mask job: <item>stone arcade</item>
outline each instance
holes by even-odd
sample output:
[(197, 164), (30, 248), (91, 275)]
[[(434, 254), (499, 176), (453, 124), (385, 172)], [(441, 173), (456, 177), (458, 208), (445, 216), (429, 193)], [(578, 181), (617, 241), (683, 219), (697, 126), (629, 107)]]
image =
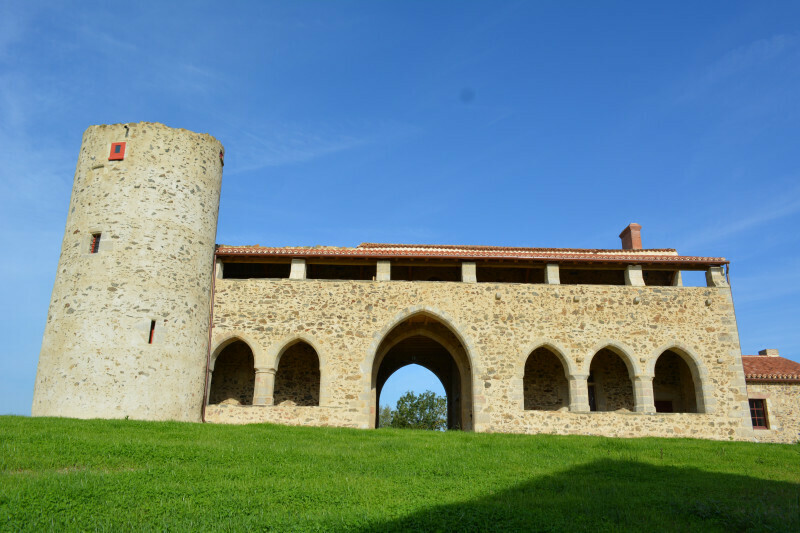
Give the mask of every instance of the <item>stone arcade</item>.
[[(77, 166), (64, 239), (39, 362), (33, 405), (33, 415), (201, 421), (228, 423), (268, 422), (374, 428), (382, 387), (391, 374), (407, 364), (419, 364), (435, 373), (448, 395), (448, 426), (473, 431), (641, 436), (673, 436), (795, 442), (800, 428), (800, 366), (767, 349), (759, 356), (742, 356), (724, 258), (679, 256), (673, 249), (642, 249), (640, 225), (624, 228), (621, 250), (367, 244), (352, 248), (230, 246), (214, 245), (224, 151), (213, 137), (151, 123), (92, 126), (85, 132)], [(683, 287), (681, 271), (705, 271), (706, 287)]]

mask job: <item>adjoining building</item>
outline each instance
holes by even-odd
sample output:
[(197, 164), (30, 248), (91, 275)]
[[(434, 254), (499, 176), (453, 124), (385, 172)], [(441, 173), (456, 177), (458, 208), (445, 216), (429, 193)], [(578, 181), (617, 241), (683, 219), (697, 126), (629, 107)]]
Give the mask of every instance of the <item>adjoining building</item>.
[[(382, 386), (401, 367), (416, 363), (434, 372), (448, 394), (448, 427), (475, 431), (623, 436), (682, 436), (719, 439), (797, 440), (800, 372), (792, 379), (747, 384), (745, 370), (724, 258), (680, 256), (674, 249), (642, 249), (640, 225), (631, 223), (622, 233), (620, 250), (376, 244), (353, 247), (275, 247), (214, 245), (224, 151), (214, 138), (150, 123), (89, 127), (84, 136), (38, 370), (33, 415), (187, 420), (229, 423), (265, 422), (375, 428)], [(705, 271), (705, 287), (683, 287), (682, 271)]]

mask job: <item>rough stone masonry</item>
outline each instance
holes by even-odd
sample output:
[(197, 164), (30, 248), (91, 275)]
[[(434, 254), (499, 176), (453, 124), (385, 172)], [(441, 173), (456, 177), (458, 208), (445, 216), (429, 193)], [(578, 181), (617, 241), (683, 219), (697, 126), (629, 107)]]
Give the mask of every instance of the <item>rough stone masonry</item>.
[[(351, 248), (231, 246), (214, 245), (225, 150), (215, 138), (151, 123), (91, 126), (84, 134), (39, 364), (34, 395), (33, 415), (247, 423), (258, 422), (375, 428), (382, 387), (393, 372), (409, 364), (419, 364), (437, 375), (448, 396), (448, 427), (485, 432), (588, 434), (625, 437), (664, 436), (791, 442), (797, 440), (800, 372), (784, 371), (776, 384), (763, 379), (749, 394), (724, 258), (679, 256), (673, 249), (641, 249), (641, 226), (632, 223), (621, 233), (622, 250), (371, 244)], [(683, 287), (681, 271), (705, 271), (707, 287)], [(770, 414), (761, 428), (760, 408)]]

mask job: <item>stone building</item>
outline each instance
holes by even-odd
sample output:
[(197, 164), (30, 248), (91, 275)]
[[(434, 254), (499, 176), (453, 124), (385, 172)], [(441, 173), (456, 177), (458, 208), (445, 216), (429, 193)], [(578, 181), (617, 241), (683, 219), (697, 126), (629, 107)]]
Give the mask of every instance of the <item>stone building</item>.
[[(365, 243), (353, 248), (232, 246), (214, 245), (224, 151), (215, 138), (150, 123), (91, 126), (84, 135), (39, 364), (33, 403), (33, 415), (187, 420), (229, 423), (265, 422), (375, 428), (382, 386), (396, 370), (413, 363), (433, 371), (447, 392), (449, 427), (476, 431), (624, 436), (685, 436), (718, 439), (797, 440), (800, 372), (786, 370), (791, 362), (775, 356), (742, 357), (725, 258), (680, 256), (674, 249), (642, 249), (640, 225), (631, 224), (621, 233), (622, 249), (563, 249), (375, 244)], [(683, 271), (704, 271), (707, 287), (683, 287)], [(750, 361), (771, 360), (768, 371), (748, 370)]]

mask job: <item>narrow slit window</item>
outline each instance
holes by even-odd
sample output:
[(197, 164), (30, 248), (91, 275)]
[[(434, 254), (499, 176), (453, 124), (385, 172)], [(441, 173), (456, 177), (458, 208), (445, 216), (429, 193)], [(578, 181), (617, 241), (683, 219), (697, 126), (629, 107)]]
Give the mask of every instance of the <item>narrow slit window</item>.
[(153, 344), (155, 327), (156, 323), (153, 319), (150, 325), (149, 337), (148, 344)]
[(90, 247), (90, 253), (93, 254), (98, 253), (100, 244), (101, 237), (101, 233), (94, 233), (96, 234), (92, 234), (92, 237)]

